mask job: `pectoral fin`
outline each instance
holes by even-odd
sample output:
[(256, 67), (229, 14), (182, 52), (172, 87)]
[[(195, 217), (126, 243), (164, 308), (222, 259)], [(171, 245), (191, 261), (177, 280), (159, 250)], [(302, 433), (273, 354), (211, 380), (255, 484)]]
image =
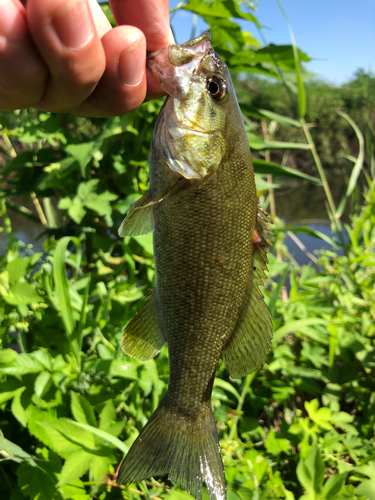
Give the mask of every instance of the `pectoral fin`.
[(118, 233), (120, 237), (143, 235), (153, 231), (152, 210), (152, 197), (149, 190), (145, 195), (136, 202), (130, 209), (120, 227)]
[(270, 222), (267, 213), (258, 206), (257, 223), (253, 235), (254, 253), (253, 269), (240, 316), (234, 333), (224, 349), (224, 361), (229, 373), (232, 378), (240, 378), (252, 372), (262, 364), (271, 346), (272, 338), (272, 322), (270, 312), (263, 299), (263, 295), (259, 289), (255, 279), (262, 284), (262, 279), (265, 275), (264, 271), (267, 267), (268, 260), (266, 254), (270, 241), (264, 233), (264, 229), (270, 230), (266, 222)]
[(153, 291), (150, 297), (127, 326), (124, 332), (122, 339), (121, 346), (124, 352), (129, 355), (143, 361), (151, 359), (159, 353), (166, 341), (161, 329), (156, 304), (155, 291)]

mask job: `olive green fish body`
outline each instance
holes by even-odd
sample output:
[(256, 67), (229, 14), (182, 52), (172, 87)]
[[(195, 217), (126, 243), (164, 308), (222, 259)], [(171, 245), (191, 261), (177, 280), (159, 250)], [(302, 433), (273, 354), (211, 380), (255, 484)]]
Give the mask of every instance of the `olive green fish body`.
[(216, 428), (211, 407), (211, 395), (216, 368), (222, 351), (227, 369), (232, 377), (241, 377), (252, 371), (262, 363), (270, 347), (272, 327), (269, 312), (263, 301), (257, 284), (266, 267), (267, 238), (262, 230), (268, 229), (267, 214), (258, 207), (251, 156), (243, 122), (227, 67), (213, 50), (207, 33), (191, 41), (151, 55), (148, 64), (169, 95), (158, 117), (151, 146), (150, 190), (129, 212), (120, 229), (119, 234), (131, 236), (154, 230), (154, 246), (156, 285), (149, 299), (125, 329), (122, 346), (126, 353), (143, 360), (153, 358), (167, 341), (169, 353), (170, 372), (168, 389), (159, 406), (131, 448), (119, 471), (119, 482), (134, 482), (167, 474), (173, 482), (178, 482), (197, 499), (202, 499), (202, 480), (206, 483), (210, 500), (226, 500), (225, 478)]
[[(167, 399), (177, 408), (181, 406), (199, 412), (203, 401), (210, 401), (213, 378), (220, 354), (235, 328), (253, 270), (252, 265), (253, 246), (250, 235), (255, 226), (256, 204), (254, 178), (251, 161), (243, 162), (239, 153), (239, 162), (223, 162), (219, 169), (201, 181), (185, 181), (179, 192), (154, 208), (155, 227), (154, 236), (156, 278), (156, 290), (170, 356), (170, 379)], [(240, 147), (240, 143), (236, 140), (234, 147)], [(241, 190), (236, 189), (236, 184), (241, 185)]]

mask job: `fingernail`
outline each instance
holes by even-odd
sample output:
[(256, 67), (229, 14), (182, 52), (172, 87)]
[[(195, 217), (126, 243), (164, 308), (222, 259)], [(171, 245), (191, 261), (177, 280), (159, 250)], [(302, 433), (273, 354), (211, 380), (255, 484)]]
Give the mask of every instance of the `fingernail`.
[(52, 16), (52, 24), (61, 43), (66, 47), (72, 49), (80, 49), (90, 41), (94, 35), (94, 27), (86, 0), (70, 0), (54, 12)]
[(15, 42), (22, 40), (26, 36), (28, 32), (26, 20), (26, 16), (24, 14), (24, 9), (22, 6), (18, 7), (13, 1), (0, 1), (0, 36), (4, 36), (9, 40)]
[(144, 40), (142, 39), (130, 48), (122, 52), (120, 55), (118, 63), (118, 73), (121, 81), (124, 85), (131, 86), (137, 86), (141, 81), (145, 72), (146, 58), (146, 49)]

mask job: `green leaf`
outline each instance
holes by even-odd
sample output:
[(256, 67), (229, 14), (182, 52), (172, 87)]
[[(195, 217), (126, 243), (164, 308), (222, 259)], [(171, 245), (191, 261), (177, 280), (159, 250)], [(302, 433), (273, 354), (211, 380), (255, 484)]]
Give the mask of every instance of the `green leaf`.
[(28, 304), (41, 302), (43, 300), (38, 294), (34, 286), (26, 282), (18, 282), (11, 286), (9, 290), (9, 294), (3, 294), (3, 298), (8, 304), (15, 305), (28, 305)]
[(301, 233), (318, 238), (326, 242), (334, 248), (339, 248), (336, 242), (331, 238), (323, 233), (323, 232), (315, 230), (307, 226), (300, 226), (284, 225), (286, 226), (282, 226), (282, 229), (283, 233), (290, 231), (294, 233)]
[(36, 464), (35, 461), (35, 457), (26, 452), (20, 447), (14, 443), (8, 440), (0, 432), (0, 455), (3, 460), (11, 460), (20, 463), (24, 461), (28, 463), (34, 468)]
[(37, 397), (40, 397), (47, 392), (51, 385), (51, 380), (52, 382), (51, 374), (48, 372), (44, 371), (39, 374), (34, 383), (34, 390)]
[(28, 498), (34, 500), (63, 500), (61, 494), (56, 488), (56, 480), (48, 474), (40, 467), (31, 467), (28, 465), (22, 464), (17, 471), (18, 483), (24, 495)]
[(264, 150), (268, 149), (273, 150), (273, 149), (292, 150), (310, 150), (311, 148), (309, 144), (303, 143), (296, 143), (277, 141), (265, 141), (257, 135), (247, 131), (247, 135), (249, 142), (250, 148), (254, 150)]
[(336, 494), (340, 492), (341, 488), (344, 486), (346, 478), (349, 473), (343, 473), (341, 474), (337, 474), (330, 476), (324, 485), (321, 495), (319, 496), (319, 500), (329, 500), (333, 498)]
[(96, 423), (95, 415), (93, 409), (88, 401), (82, 396), (72, 391), (71, 396), (71, 409), (74, 417), (77, 421), (81, 423), (88, 424), (95, 427)]
[(225, 390), (233, 395), (234, 395), (238, 402), (239, 400), (240, 402), (240, 396), (236, 389), (234, 388), (232, 384), (231, 384), (226, 381), (219, 378), (215, 378), (214, 383), (214, 387), (217, 387)]
[(108, 442), (112, 444), (121, 451), (126, 454), (129, 449), (124, 443), (114, 436), (105, 431), (89, 425), (77, 422), (71, 421), (71, 423), (96, 435), (101, 438), (106, 442)]
[(81, 251), (81, 245), (78, 238), (66, 236), (59, 240), (55, 250), (53, 270), (55, 285), (59, 305), (66, 332), (69, 337), (73, 332), (75, 328), (75, 321), (69, 291), (69, 282), (66, 273), (65, 265), (66, 261), (66, 253), (69, 243), (72, 242), (76, 245), (79, 251)]
[(24, 386), (12, 391), (7, 391), (0, 393), (0, 405), (11, 399), (13, 399), (16, 395), (21, 394), (22, 394), (22, 392), (26, 390), (26, 387)]
[(70, 144), (64, 149), (77, 160), (80, 166), (81, 173), (83, 177), (86, 177), (86, 167), (89, 162), (92, 158), (93, 155), (98, 148), (98, 146), (95, 141), (84, 142), (77, 144)]
[(59, 477), (59, 481), (58, 485), (59, 487), (65, 484), (78, 479), (85, 474), (88, 470), (91, 462), (93, 458), (93, 455), (81, 449), (79, 449), (68, 455), (66, 460), (63, 466), (61, 473)]
[(286, 266), (280, 278), (278, 279), (277, 284), (275, 288), (272, 292), (270, 296), (266, 296), (265, 300), (272, 316), (274, 312), (276, 305), (276, 303), (289, 271), (289, 266)]
[(189, 0), (189, 2), (183, 6), (183, 8), (199, 15), (204, 19), (208, 16), (228, 19), (229, 18), (237, 18), (250, 21), (254, 23), (259, 27), (261, 26), (255, 16), (249, 13), (243, 12), (235, 1), (231, 0), (227, 0), (217, 1), (210, 3), (199, 0)]
[(8, 271), (9, 279), (9, 284), (11, 285), (26, 274), (27, 269), (30, 264), (32, 257), (26, 258), (17, 258), (7, 263), (6, 270)]
[(356, 488), (356, 493), (361, 497), (365, 497), (366, 500), (375, 500), (375, 479), (371, 479), (363, 482)]
[(264, 109), (254, 107), (248, 104), (241, 103), (240, 106), (242, 111), (245, 115), (252, 116), (259, 119), (267, 119), (279, 123), (283, 125), (299, 128), (303, 127), (300, 122), (289, 117), (281, 115), (277, 113)]
[(0, 364), (8, 364), (12, 362), (17, 356), (17, 352), (12, 349), (9, 349), (7, 348), (1, 351), (0, 352)]
[(324, 319), (320, 318), (304, 318), (304, 319), (288, 321), (286, 324), (275, 331), (273, 337), (273, 346), (275, 346), (278, 342), (280, 340), (288, 334), (297, 331), (301, 328), (312, 325), (327, 325), (328, 321)]
[(306, 459), (300, 459), (297, 468), (297, 477), (304, 488), (314, 499), (316, 494), (321, 492), (323, 484), (325, 471), (324, 463), (321, 457), (319, 449), (317, 445), (314, 445), (311, 449)]
[(10, 363), (8, 365), (1, 368), (2, 373), (17, 376), (19, 376), (31, 373), (37, 373), (44, 370), (44, 366), (40, 362), (33, 354), (21, 353)]
[[(26, 427), (30, 413), (31, 406), (30, 405), (28, 410), (24, 408), (21, 402), (21, 398), (23, 391), (24, 390), (20, 391), (14, 396), (11, 407), (11, 410), (14, 416), (19, 422), (23, 427)], [(27, 389), (24, 387), (20, 389)]]
[(62, 485), (61, 489), (62, 489), (65, 499), (84, 500), (92, 500), (92, 496), (86, 492), (84, 484), (81, 480), (74, 480), (76, 481), (71, 481), (67, 484)]
[(319, 408), (319, 403), (318, 399), (315, 399), (311, 401), (305, 401), (305, 407), (310, 419), (320, 427), (325, 430), (331, 430), (332, 426), (330, 422), (332, 413), (330, 409), (326, 407)]
[(52, 443), (52, 447), (56, 452), (65, 457), (78, 450), (83, 449), (89, 451), (95, 451), (95, 442), (92, 433), (82, 429), (78, 429), (76, 423), (66, 418), (60, 418), (53, 421), (49, 421), (37, 422), (44, 430), (46, 430)]
[(268, 452), (273, 453), (271, 454), (277, 455), (283, 452), (290, 455), (290, 447), (288, 441), (284, 438), (282, 438), (280, 434), (277, 433), (271, 428), (266, 440), (265, 440), (264, 444)]
[(301, 75), (300, 63), (301, 59), (301, 55), (299, 50), (297, 47), (293, 32), (289, 21), (280, 1), (281, 0), (277, 0), (277, 2), (288, 26), (289, 32), (291, 37), (293, 49), (293, 53), (295, 66), (295, 70), (297, 79), (297, 90), (299, 109), (299, 116), (303, 119), (306, 113), (306, 99), (304, 87)]
[(268, 162), (264, 160), (257, 159), (253, 158), (253, 164), (255, 173), (265, 175), (270, 175), (296, 178), (302, 180), (307, 180), (317, 185), (321, 185), (321, 179), (303, 173), (291, 168), (282, 166), (272, 162)]
[(349, 181), (347, 185), (347, 189), (342, 198), (339, 206), (336, 213), (340, 218), (343, 213), (348, 199), (351, 195), (356, 187), (358, 178), (361, 172), (364, 165), (365, 143), (363, 135), (358, 127), (348, 114), (339, 111), (338, 113), (348, 121), (353, 128), (357, 136), (359, 143), (359, 152), (352, 171), (350, 177)]

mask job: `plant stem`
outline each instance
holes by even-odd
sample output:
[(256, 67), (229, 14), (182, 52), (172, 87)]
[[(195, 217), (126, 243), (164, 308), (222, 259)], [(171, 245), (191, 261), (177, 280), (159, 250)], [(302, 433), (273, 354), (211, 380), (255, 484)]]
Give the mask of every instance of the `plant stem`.
[(304, 118), (299, 118), (307, 141), (311, 149), (311, 152), (323, 185), (329, 207), (331, 214), (331, 218), (336, 227), (337, 231), (344, 246), (343, 230), (341, 222), (340, 217), (337, 213), (336, 207), (332, 195), (321, 161), (316, 149), (315, 145), (305, 121)]
[(35, 193), (36, 192), (31, 192), (30, 194), (37, 212), (41, 222), (43, 226), (47, 227), (48, 225), (48, 223), (43, 211), (43, 210), (37, 197)]
[[(241, 412), (247, 391), (255, 377), (258, 371), (259, 370), (256, 370), (250, 374), (246, 377), (245, 382), (240, 398), (237, 408), (237, 412)], [(235, 433), (237, 438), (238, 436), (237, 430), (237, 426), (240, 416), (241, 415), (237, 415), (234, 420), (233, 423), (230, 433), (229, 438), (229, 440), (233, 440), (235, 437)]]

